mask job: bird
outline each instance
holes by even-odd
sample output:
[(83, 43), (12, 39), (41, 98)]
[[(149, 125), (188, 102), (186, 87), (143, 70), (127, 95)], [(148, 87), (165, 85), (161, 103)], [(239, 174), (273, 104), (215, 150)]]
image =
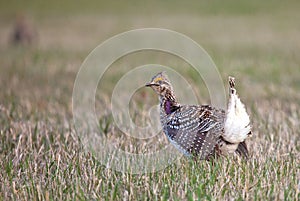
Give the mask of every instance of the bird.
[(249, 158), (249, 152), (247, 147), (246, 140), (251, 134), (250, 118), (246, 111), (244, 104), (241, 101), (235, 88), (235, 78), (230, 76), (229, 77), (229, 97), (228, 106), (226, 110), (207, 105), (181, 105), (178, 101), (170, 81), (165, 71), (163, 71), (155, 75), (150, 82), (145, 84), (146, 87), (152, 88), (159, 98), (160, 122), (164, 133), (172, 144), (182, 153), (186, 156), (202, 160), (210, 160), (216, 157), (225, 156), (236, 153), (244, 158)]

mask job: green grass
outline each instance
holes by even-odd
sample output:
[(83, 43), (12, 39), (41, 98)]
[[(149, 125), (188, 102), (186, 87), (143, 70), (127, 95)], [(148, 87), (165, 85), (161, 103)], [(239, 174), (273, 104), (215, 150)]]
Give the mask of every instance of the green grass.
[[(31, 1), (27, 4), (14, 1), (1, 2), (0, 60), (0, 200), (197, 200), (300, 200), (300, 95), (299, 52), (300, 48), (299, 1), (281, 2), (235, 1), (231, 0), (222, 5), (217, 1), (211, 3), (192, 1), (184, 6), (181, 1), (149, 2), (145, 4), (135, 0), (136, 6), (122, 1), (114, 1), (107, 3), (92, 1), (87, 4), (71, 2), (43, 4), (39, 1)], [(72, 117), (72, 91), (77, 72), (81, 64), (90, 51), (106, 39), (121, 32), (141, 27), (157, 27), (168, 28), (188, 35), (205, 48), (212, 57), (218, 67), (225, 84), (228, 75), (234, 75), (238, 83), (239, 93), (251, 116), (253, 127), (253, 137), (248, 140), (251, 158), (246, 161), (240, 160), (233, 156), (220, 158), (213, 163), (204, 161), (195, 162), (182, 158), (162, 171), (136, 175), (107, 168), (83, 149), (76, 134)], [(173, 67), (191, 81), (200, 101), (209, 102), (209, 96), (203, 83), (194, 76), (186, 63), (173, 56), (155, 52), (145, 51), (126, 56), (113, 64), (106, 73), (103, 81), (106, 85), (99, 85), (104, 92), (97, 91), (97, 98), (96, 108), (100, 118), (99, 123), (104, 135), (124, 150), (139, 152), (151, 151), (156, 146), (163, 146), (168, 142), (163, 135), (157, 136), (152, 140), (137, 140), (126, 137), (114, 128), (109, 107), (109, 96), (118, 78), (125, 72), (136, 66), (147, 63), (160, 63)], [(38, 41), (30, 47), (13, 47), (8, 42), (14, 16), (17, 11), (24, 11), (35, 26), (39, 34)], [(152, 90), (140, 89), (134, 96), (131, 102), (131, 115), (137, 123), (143, 125), (148, 118), (145, 111), (158, 102)]]

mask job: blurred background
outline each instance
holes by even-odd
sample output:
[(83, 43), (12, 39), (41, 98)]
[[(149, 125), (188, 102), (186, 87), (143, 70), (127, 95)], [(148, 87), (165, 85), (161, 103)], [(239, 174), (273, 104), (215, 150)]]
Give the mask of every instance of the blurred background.
[[(296, 1), (284, 1), (274, 0), (266, 2), (256, 1), (240, 1), (230, 0), (225, 3), (220, 1), (207, 2), (203, 1), (140, 1), (136, 0), (130, 1), (55, 1), (47, 2), (30, 0), (25, 2), (19, 1), (1, 1), (0, 21), (1, 25), (0, 35), (1, 67), (1, 99), (5, 102), (7, 96), (14, 96), (18, 102), (28, 99), (33, 99), (38, 102), (34, 107), (41, 107), (48, 104), (51, 99), (61, 102), (67, 101), (66, 105), (70, 105), (70, 94), (76, 74), (86, 56), (98, 45), (107, 39), (117, 34), (134, 29), (153, 27), (170, 29), (184, 34), (190, 37), (198, 43), (209, 53), (219, 69), (225, 82), (230, 74), (243, 81), (241, 85), (247, 90), (244, 95), (251, 93), (248, 98), (253, 99), (257, 97), (268, 96), (275, 100), (277, 96), (293, 98), (299, 100), (299, 96), (296, 92), (300, 88), (299, 59), (300, 33), (299, 14), (300, 3)], [(149, 52), (145, 54), (141, 53), (135, 57), (125, 59), (118, 64), (127, 67), (139, 65), (143, 60), (151, 63), (159, 62), (161, 55)], [(175, 57), (169, 57), (165, 55), (164, 59), (167, 65), (180, 68), (186, 64)]]

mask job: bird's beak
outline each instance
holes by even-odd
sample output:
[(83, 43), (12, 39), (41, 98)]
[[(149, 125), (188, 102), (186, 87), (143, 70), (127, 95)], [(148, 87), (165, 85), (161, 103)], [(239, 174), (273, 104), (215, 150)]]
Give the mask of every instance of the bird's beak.
[(160, 86), (158, 84), (154, 83), (148, 83), (144, 86), (146, 87), (157, 86)]

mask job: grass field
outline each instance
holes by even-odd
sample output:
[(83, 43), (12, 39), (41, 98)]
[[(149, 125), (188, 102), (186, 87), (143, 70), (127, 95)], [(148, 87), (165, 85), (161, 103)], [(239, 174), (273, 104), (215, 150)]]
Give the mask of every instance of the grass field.
[[(180, 1), (145, 2), (137, 1), (112, 1), (108, 3), (101, 1), (63, 1), (54, 1), (47, 3), (38, 0), (26, 2), (10, 1), (0, 1), (0, 146), (0, 200), (300, 200), (300, 54), (300, 3), (296, 1), (237, 1), (231, 0), (224, 3), (219, 1), (205, 2), (191, 1), (184, 3)], [(87, 55), (98, 45), (105, 40), (120, 33), (134, 28), (157, 27), (170, 29), (187, 35), (204, 47), (212, 57), (226, 85), (228, 75), (236, 76), (239, 93), (250, 114), (253, 125), (253, 137), (249, 139), (250, 160), (238, 160), (233, 156), (220, 158), (213, 162), (196, 162), (183, 158), (161, 171), (144, 174), (132, 174), (125, 172), (117, 172), (104, 166), (92, 156), (84, 151), (75, 132), (72, 114), (72, 91), (77, 72)], [(113, 87), (122, 74), (136, 66), (148, 63), (161, 63), (173, 67), (190, 80), (201, 103), (209, 103), (209, 97), (202, 82), (194, 78), (184, 62), (174, 56), (151, 52), (142, 52), (126, 56), (113, 64), (106, 74), (102, 93), (97, 92), (98, 101), (96, 106), (104, 134), (128, 151), (137, 150), (141, 152), (151, 149), (146, 142), (124, 138), (114, 127), (114, 123), (107, 123), (110, 118), (109, 100)], [(24, 13), (34, 25), (38, 35), (37, 41), (31, 46), (13, 46), (8, 42), (16, 13)], [(134, 121), (144, 124), (148, 117), (143, 112), (158, 102), (152, 90), (141, 89), (133, 97), (131, 111), (142, 116), (133, 116)], [(155, 138), (161, 144), (167, 143), (166, 138), (162, 135)]]

